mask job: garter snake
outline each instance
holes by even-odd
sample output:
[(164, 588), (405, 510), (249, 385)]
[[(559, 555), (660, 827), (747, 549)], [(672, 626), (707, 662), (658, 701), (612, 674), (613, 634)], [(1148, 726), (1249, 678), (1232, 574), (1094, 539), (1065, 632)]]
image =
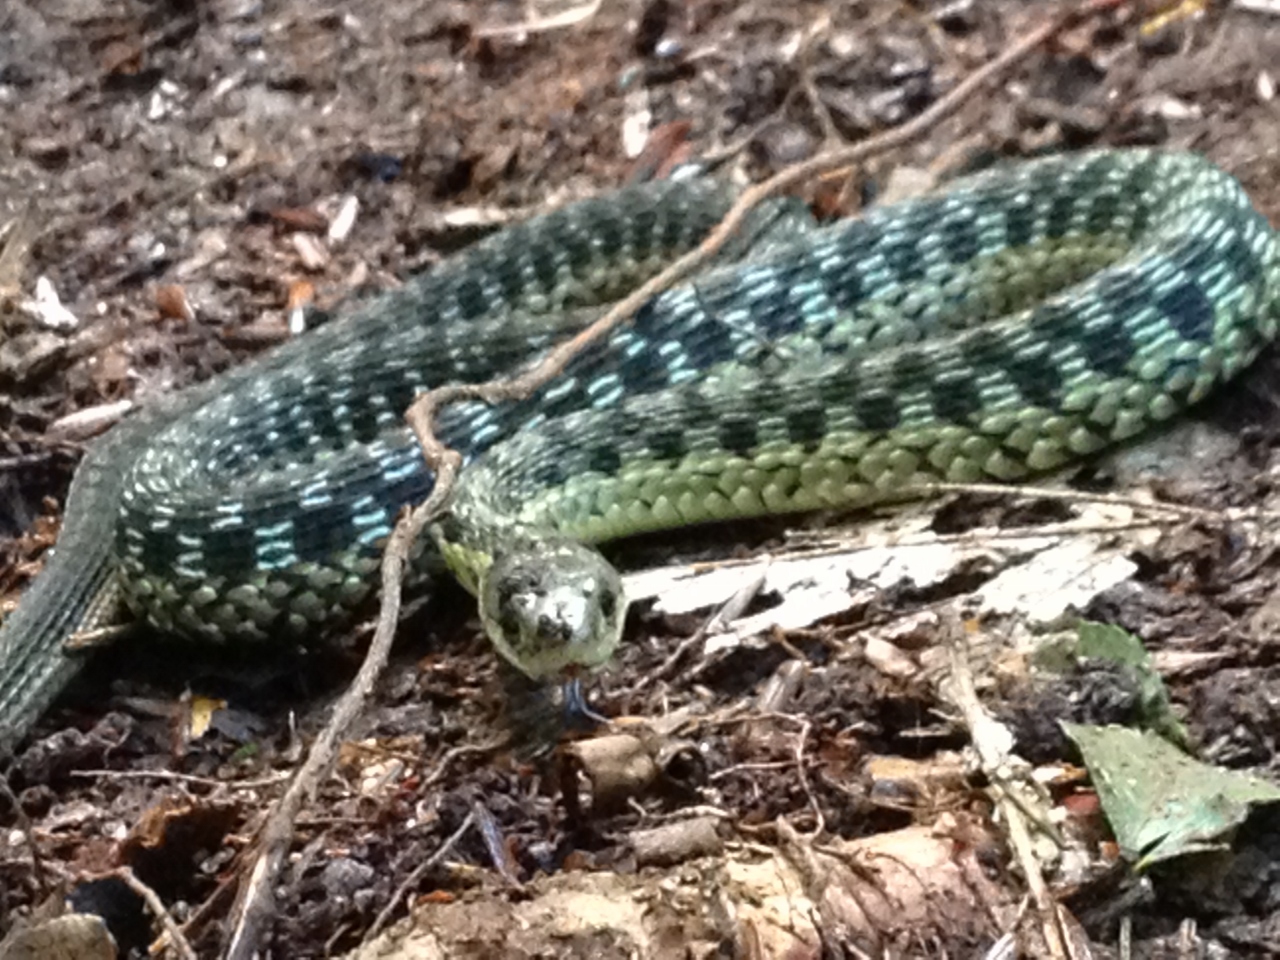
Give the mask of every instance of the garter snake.
[[(616, 575), (589, 545), (620, 536), (720, 519), (877, 503), (932, 481), (1015, 480), (1068, 463), (1168, 419), (1244, 368), (1274, 336), (1280, 313), (1280, 242), (1234, 179), (1193, 154), (1143, 150), (1103, 150), (1014, 164), (956, 181), (940, 192), (821, 228), (809, 225), (786, 203), (762, 210), (732, 258), (649, 302), (630, 324), (587, 351), (533, 399), (503, 406), (460, 405), (444, 412), (439, 434), (468, 458), (449, 513), (420, 552), (418, 570), (430, 575), (441, 555), (481, 600), (482, 618), (500, 653), (535, 677), (603, 662), (614, 648), (625, 606)], [(733, 191), (706, 179), (628, 187), (501, 231), (405, 287), (228, 374), (154, 405), (110, 432), (88, 452), (73, 484), (56, 553), (0, 633), (0, 745), (19, 739), (79, 665), (60, 648), (67, 634), (93, 624), (118, 596), (158, 629), (214, 639), (305, 633), (338, 621), (370, 594), (381, 545), (397, 510), (432, 487), (400, 415), (417, 391), (451, 380), (480, 381), (518, 367), (704, 236), (729, 206)]]

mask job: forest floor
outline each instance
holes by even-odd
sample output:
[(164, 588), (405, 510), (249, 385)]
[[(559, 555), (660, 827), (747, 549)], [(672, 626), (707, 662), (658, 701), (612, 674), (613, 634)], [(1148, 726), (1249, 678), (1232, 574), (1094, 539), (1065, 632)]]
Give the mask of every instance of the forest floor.
[[(1255, 813), (1217, 860), (1136, 876), (1118, 855), (1061, 722), (1130, 723), (1138, 697), (1132, 676), (1092, 663), (1046, 679), (1033, 653), (1077, 616), (1122, 627), (1145, 642), (1202, 761), (1276, 778), (1280, 699), (1280, 570), (1267, 523), (1242, 523), (1231, 510), (1277, 508), (1280, 426), (1271, 355), (1169, 432), (1032, 496), (974, 491), (867, 517), (746, 524), (645, 539), (615, 551), (635, 602), (622, 655), (592, 685), (593, 704), (630, 724), (535, 756), (514, 735), (505, 682), (462, 590), (445, 588), (403, 622), (394, 655), (336, 762), (298, 818), (259, 948), (263, 957), (390, 956), (978, 956), (1009, 934), (1026, 955), (1116, 955), (1122, 928), (1141, 956), (1174, 955), (1192, 941), (1227, 956), (1280, 953), (1276, 824)], [(717, 174), (744, 183), (907, 122), (1052, 14), (1052, 5), (996, 2), (630, 0), (594, 5), (406, 0), (356, 4), (302, 0), (8, 0), (0, 23), (0, 325), (0, 601), (15, 606), (56, 535), (60, 507), (87, 437), (147, 398), (210, 377), (286, 338), (299, 305), (333, 311), (402, 283), (487, 231), (694, 158), (715, 161)], [(7, 769), (21, 815), (0, 795), (0, 935), (11, 934), (10, 957), (49, 931), (50, 902), (106, 915), (122, 956), (139, 955), (157, 929), (119, 867), (155, 891), (200, 957), (223, 955), (234, 897), (247, 881), (255, 834), (360, 662), (369, 629), (315, 645), (215, 651), (133, 635), (97, 655)], [(1063, 31), (918, 139), (798, 192), (828, 215), (856, 215), (861, 206), (995, 162), (1090, 146), (1155, 146), (1201, 152), (1241, 181), (1261, 213), (1280, 226), (1280, 7), (1257, 0), (1213, 6), (1122, 2)], [(1051, 829), (1012, 823), (1005, 775), (1030, 783)], [(1013, 773), (972, 747), (985, 724), (1003, 725)]]

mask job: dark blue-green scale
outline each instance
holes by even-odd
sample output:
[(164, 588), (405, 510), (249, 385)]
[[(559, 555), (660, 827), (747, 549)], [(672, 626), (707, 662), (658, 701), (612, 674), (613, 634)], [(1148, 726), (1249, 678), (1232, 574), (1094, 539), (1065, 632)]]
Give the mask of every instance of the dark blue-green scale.
[(1065, 344), (1042, 341), (1034, 351), (1013, 351), (1001, 338), (991, 331), (979, 328), (967, 334), (960, 343), (959, 348), (964, 364), (971, 369), (977, 369), (982, 364), (995, 364), (1013, 381), (1023, 398), (1032, 406), (1047, 408), (1055, 406), (1060, 398), (1063, 386), (1063, 373), (1054, 358), (1054, 349)]

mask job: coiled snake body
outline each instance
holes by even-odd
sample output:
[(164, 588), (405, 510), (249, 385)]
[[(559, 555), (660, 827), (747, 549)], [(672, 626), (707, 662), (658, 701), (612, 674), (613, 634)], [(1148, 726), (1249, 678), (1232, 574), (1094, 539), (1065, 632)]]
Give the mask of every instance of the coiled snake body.
[[(613, 649), (625, 605), (614, 573), (586, 543), (710, 520), (875, 503), (933, 481), (1018, 480), (1129, 438), (1197, 401), (1252, 361), (1280, 321), (1280, 241), (1234, 179), (1190, 153), (1106, 150), (1033, 161), (954, 182), (945, 191), (823, 228), (810, 227), (785, 203), (762, 210), (736, 248), (740, 256), (659, 297), (531, 400), (496, 408), (462, 404), (443, 413), (440, 436), (469, 457), (451, 509), (420, 556), (423, 572), (442, 554), (481, 600), (482, 617), (500, 652), (536, 678), (603, 661)], [(699, 180), (632, 187), (504, 230), (409, 285), (222, 377), (154, 405), (110, 432), (87, 455), (73, 485), (56, 554), (0, 633), (0, 747), (18, 740), (79, 665), (60, 648), (68, 633), (94, 625), (118, 596), (160, 629), (216, 639), (313, 630), (338, 620), (371, 593), (381, 545), (400, 506), (424, 498), (432, 483), (400, 418), (415, 392), (452, 380), (480, 381), (519, 367), (706, 234), (732, 202), (728, 188)]]

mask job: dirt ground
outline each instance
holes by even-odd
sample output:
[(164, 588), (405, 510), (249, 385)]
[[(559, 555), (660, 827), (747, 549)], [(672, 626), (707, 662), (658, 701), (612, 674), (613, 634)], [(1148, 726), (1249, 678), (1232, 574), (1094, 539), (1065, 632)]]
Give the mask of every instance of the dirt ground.
[[(629, 571), (678, 562), (641, 585), (624, 652), (592, 693), (607, 714), (649, 719), (550, 753), (514, 737), (509, 692), (459, 590), (445, 590), (409, 618), (357, 733), (298, 820), (259, 956), (491, 956), (981, 956), (1009, 935), (1010, 955), (1116, 955), (1122, 935), (1138, 956), (1280, 956), (1275, 824), (1260, 815), (1242, 830), (1229, 866), (1135, 876), (1118, 859), (1056, 721), (1125, 722), (1132, 692), (1088, 670), (1046, 687), (1025, 664), (1034, 629), (1026, 595), (998, 610), (991, 597), (1011, 572), (1032, 570), (1063, 610), (1128, 628), (1151, 648), (1202, 758), (1275, 777), (1278, 721), (1277, 561), (1266, 526), (1230, 523), (1226, 507), (1275, 508), (1279, 417), (1272, 356), (1167, 438), (1090, 469), (1085, 487), (1197, 507), (1201, 513), (1145, 524), (1068, 501), (969, 493), (828, 533), (842, 547), (785, 581), (758, 581), (726, 634), (708, 626), (718, 607), (754, 579), (753, 556), (784, 557), (817, 523), (757, 524), (635, 543), (617, 554)], [(0, 598), (13, 605), (39, 566), (85, 439), (134, 402), (206, 378), (284, 338), (299, 306), (328, 310), (395, 285), (493, 227), (697, 157), (742, 183), (904, 122), (1048, 16), (1053, 5), (1000, 0), (805, 2), (626, 0), (589, 5), (424, 0), (330, 3), (295, 0), (7, 0), (0, 10), (0, 220), (12, 229), (0, 260)], [(124, 865), (157, 893), (200, 957), (219, 957), (257, 828), (360, 661), (368, 630), (309, 648), (208, 651), (134, 635), (100, 654), (7, 770), (21, 813), (0, 795), (0, 937), (62, 905), (105, 916), (123, 957), (144, 955), (154, 916), (114, 872)], [(915, 181), (1015, 157), (1100, 144), (1195, 149), (1240, 179), (1263, 214), (1280, 227), (1280, 7), (1258, 3), (1122, 4), (1065, 32), (917, 142), (804, 194), (830, 212), (850, 213)], [(1047, 854), (1001, 811), (989, 772), (974, 769), (966, 698), (945, 694), (960, 650), (982, 705), (1014, 734), (1013, 752), (1035, 766), (1067, 847)], [(844, 558), (906, 531), (947, 547), (944, 560), (862, 575)], [(970, 532), (1014, 529), (1039, 537), (1016, 548), (973, 543)], [(695, 576), (713, 559), (740, 577), (715, 587)], [(1074, 552), (1069, 566), (1037, 568), (1033, 558)], [(1082, 538), (1059, 529), (1088, 521), (1108, 529)]]

